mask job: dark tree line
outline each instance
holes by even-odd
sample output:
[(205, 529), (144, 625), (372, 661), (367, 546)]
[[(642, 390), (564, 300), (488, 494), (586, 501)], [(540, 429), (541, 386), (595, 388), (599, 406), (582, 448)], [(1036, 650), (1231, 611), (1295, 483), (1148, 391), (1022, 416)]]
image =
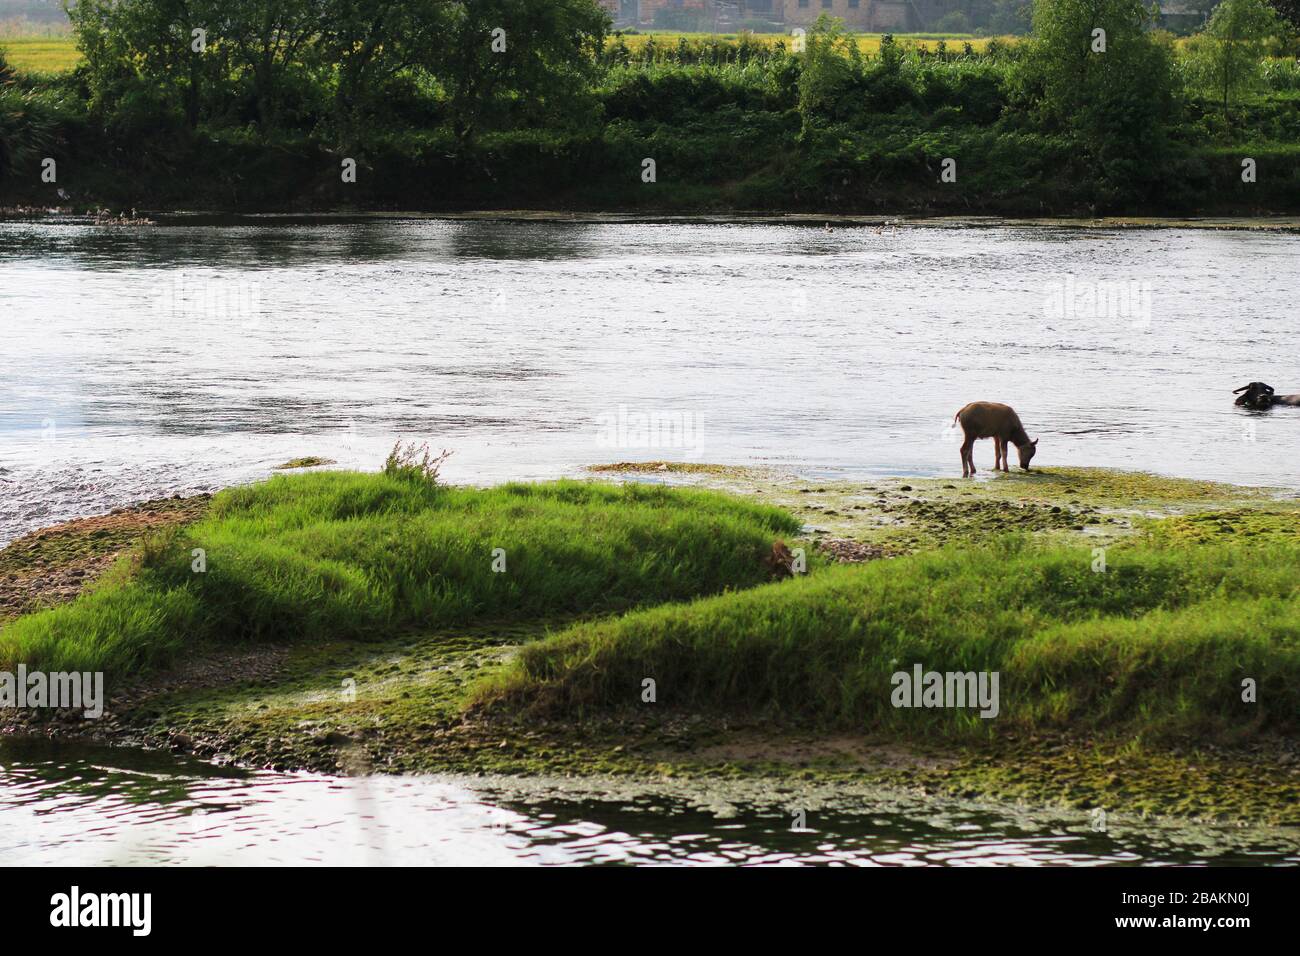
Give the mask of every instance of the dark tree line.
[(488, 126), (533, 122), (579, 111), (608, 28), (608, 17), (590, 0), (279, 0), (80, 0), (68, 10), (86, 60), (85, 71), (93, 107), (129, 120), (131, 115), (171, 111), (192, 129), (203, 123), (254, 126), (264, 132), (309, 128), (346, 142), (369, 120), (383, 117), (418, 92), (437, 105), (439, 119), (466, 141)]

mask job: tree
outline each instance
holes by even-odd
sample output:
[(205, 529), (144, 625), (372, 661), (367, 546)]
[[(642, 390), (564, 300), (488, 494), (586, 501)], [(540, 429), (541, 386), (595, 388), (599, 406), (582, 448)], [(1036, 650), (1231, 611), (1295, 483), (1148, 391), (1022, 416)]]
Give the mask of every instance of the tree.
[(1199, 85), (1221, 99), (1224, 119), (1228, 117), (1232, 98), (1253, 89), (1259, 82), (1268, 43), (1286, 29), (1276, 11), (1263, 0), (1224, 0), (1215, 10), (1202, 33), (1195, 36), (1189, 44), (1192, 73)]
[(442, 54), (443, 37), (450, 24), (455, 4), (452, 0), (327, 0), (322, 19), (321, 50), (323, 62), (336, 65), (335, 110), (340, 139), (346, 142), (355, 138), (362, 114), (374, 105), (387, 81), (420, 62), (435, 59)]
[(1020, 97), (1027, 98), (1042, 124), (1067, 132), (1092, 166), (1103, 191), (1102, 200), (1109, 204), (1139, 195), (1160, 178), (1167, 147), (1166, 131), (1176, 108), (1170, 43), (1148, 30), (1153, 16), (1140, 0), (1035, 0), (1033, 15), (1034, 36), (1014, 78)]
[(321, 51), (317, 42), (322, 31), (327, 0), (227, 0), (215, 5), (210, 30), (222, 46), (230, 49), (234, 65), (249, 86), (263, 130), (274, 128), (278, 120), (287, 78), (290, 73), (317, 65), (311, 54)]
[(591, 97), (597, 63), (610, 25), (608, 15), (590, 0), (461, 0), (451, 10), (445, 42), (420, 62), (438, 81), (446, 93), (447, 109), (457, 141), (466, 148), (483, 129), (510, 123), (545, 124), (561, 117), (576, 121), (585, 109), (594, 121), (595, 112)]
[[(853, 79), (853, 64), (849, 55), (849, 45), (855, 42), (846, 35), (842, 21), (821, 13), (805, 40), (806, 44), (798, 83), (799, 95), (799, 110), (804, 131), (810, 129), (818, 119), (823, 122), (837, 118), (839, 100), (851, 86)], [(882, 58), (890, 58), (897, 52), (891, 37), (887, 37), (882, 47)]]
[(117, 110), (123, 96), (143, 94), (161, 100), (173, 98), (183, 102), (189, 126), (197, 125), (204, 86), (213, 79), (195, 48), (191, 30), (204, 27), (211, 18), (207, 0), (79, 0), (66, 6), (86, 65), (93, 106), (105, 112)]
[(1300, 29), (1300, 0), (1271, 0), (1271, 5), (1278, 15), (1293, 28)]
[(23, 90), (15, 84), (0, 81), (0, 183), (9, 175), (17, 175), (21, 170), (29, 174), (44, 156), (48, 156), (56, 140), (56, 122), (38, 92)]
[(590, 0), (147, 0), (68, 0), (95, 106), (112, 121), (133, 111), (122, 107), (130, 98), (141, 117), (179, 115), (181, 103), (192, 127), (198, 124), (205, 101), (214, 115), (227, 110), (241, 127), (253, 118), (264, 135), (280, 127), (315, 128), (322, 117), (332, 119), (332, 133), (347, 145), (355, 142), (365, 114), (382, 106), (384, 94), (399, 75), (439, 99), (462, 146), (486, 127), (516, 123), (540, 125), (555, 118), (573, 119), (593, 98), (596, 62), (609, 26), (608, 16)]
[(972, 28), (968, 16), (960, 10), (953, 10), (940, 17), (934, 24), (933, 30), (940, 33), (970, 33)]

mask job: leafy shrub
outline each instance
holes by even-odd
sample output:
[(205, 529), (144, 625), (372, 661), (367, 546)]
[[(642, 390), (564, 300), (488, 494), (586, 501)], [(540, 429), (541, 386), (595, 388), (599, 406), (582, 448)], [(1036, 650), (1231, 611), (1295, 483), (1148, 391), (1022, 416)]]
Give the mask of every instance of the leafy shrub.
[(39, 160), (49, 154), (56, 139), (57, 122), (55, 109), (46, 95), (35, 91), (24, 91), (12, 84), (0, 85), (0, 178), (34, 171)]

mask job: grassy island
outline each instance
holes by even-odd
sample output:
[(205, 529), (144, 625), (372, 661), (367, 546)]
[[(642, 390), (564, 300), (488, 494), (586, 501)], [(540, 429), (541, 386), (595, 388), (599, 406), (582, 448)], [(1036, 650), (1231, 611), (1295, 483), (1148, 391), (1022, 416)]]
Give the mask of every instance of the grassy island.
[[(331, 471), (284, 475), (206, 499), (116, 515), (113, 535), (93, 518), (30, 535), (0, 552), (0, 587), (10, 619), (0, 626), (0, 667), (103, 669), (110, 675), (108, 716), (100, 721), (11, 719), (9, 728), (163, 746), (247, 765), (349, 772), (380, 770), (700, 776), (797, 775), (1128, 813), (1297, 824), (1300, 789), (1295, 731), (1300, 707), (1300, 502), (1279, 492), (1126, 473), (1064, 468), (962, 483), (939, 479), (809, 482), (789, 473), (719, 466), (619, 463), (594, 470), (632, 480), (450, 487), (412, 467), (377, 474)], [(896, 708), (890, 676), (919, 664), (926, 670), (1000, 673), (1000, 708), (991, 720), (968, 708)]]

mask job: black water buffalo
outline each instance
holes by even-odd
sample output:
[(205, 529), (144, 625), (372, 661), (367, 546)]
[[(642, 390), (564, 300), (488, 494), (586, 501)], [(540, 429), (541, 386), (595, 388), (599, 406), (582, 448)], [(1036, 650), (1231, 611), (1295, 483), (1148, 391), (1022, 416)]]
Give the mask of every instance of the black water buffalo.
[(1234, 404), (1254, 409), (1266, 409), (1277, 405), (1292, 406), (1300, 406), (1300, 394), (1282, 395), (1276, 395), (1273, 387), (1261, 382), (1252, 382), (1233, 391), (1239, 395)]

